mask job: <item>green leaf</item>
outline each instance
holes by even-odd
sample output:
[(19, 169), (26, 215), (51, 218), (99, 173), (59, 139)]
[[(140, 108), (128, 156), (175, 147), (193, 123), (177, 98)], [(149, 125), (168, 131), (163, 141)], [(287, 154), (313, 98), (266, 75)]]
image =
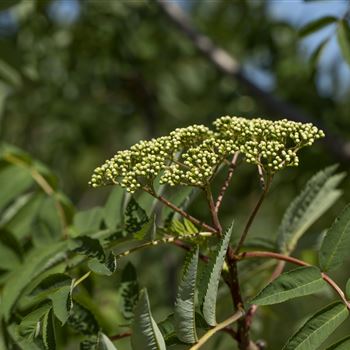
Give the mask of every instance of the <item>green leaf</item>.
[(151, 241), (155, 240), (156, 236), (156, 229), (157, 231), (156, 223), (156, 219), (155, 215), (152, 215), (148, 222), (145, 223), (140, 230), (134, 233), (133, 232), (133, 237), (137, 239), (138, 240), (144, 240)]
[(134, 316), (134, 309), (137, 302), (139, 298), (139, 285), (137, 279), (137, 275), (136, 270), (132, 263), (128, 262), (126, 266), (124, 267), (121, 278), (121, 283), (120, 287), (119, 292), (122, 298), (120, 307), (124, 318), (127, 320), (131, 320)]
[(72, 280), (68, 275), (61, 273), (54, 273), (45, 278), (31, 291), (31, 295), (36, 296), (42, 294), (48, 295), (58, 290), (59, 288), (69, 286), (71, 285)]
[(27, 238), (31, 233), (33, 227), (32, 226), (39, 212), (40, 208), (42, 204), (45, 199), (45, 195), (41, 193), (34, 193), (32, 196), (32, 194), (19, 197), (5, 212), (2, 219), (2, 225), (8, 230), (14, 234), (17, 239)]
[(100, 350), (117, 350), (117, 349), (113, 343), (106, 335), (102, 333), (100, 336)]
[(343, 339), (327, 348), (326, 350), (346, 350), (350, 349), (350, 336), (348, 336)]
[(5, 320), (9, 319), (12, 309), (27, 285), (36, 277), (56, 263), (58, 259), (62, 259), (66, 246), (66, 242), (62, 242), (43, 248), (33, 250), (22, 265), (18, 269), (14, 270), (12, 275), (5, 286), (3, 291), (2, 302), (2, 310)]
[(313, 33), (317, 31), (330, 24), (334, 23), (339, 19), (333, 16), (325, 16), (311, 22), (307, 24), (302, 28), (299, 31), (299, 36), (304, 37)]
[(278, 230), (277, 238), (279, 249), (283, 254), (290, 254), (296, 246), (298, 241), (306, 231), (322, 214), (327, 211), (339, 197), (342, 191), (335, 189), (346, 174), (342, 173), (333, 175), (338, 166), (331, 166), (315, 174), (308, 182), (300, 194), (295, 198), (286, 211)]
[(176, 331), (174, 321), (174, 314), (170, 314), (167, 318), (162, 321), (158, 323), (159, 328), (163, 336), (167, 346), (180, 343), (179, 342), (179, 340), (176, 335)]
[(85, 336), (81, 342), (80, 345), (80, 350), (98, 350), (99, 342), (99, 336), (98, 334), (94, 334), (94, 335)]
[(20, 335), (28, 340), (33, 340), (40, 335), (41, 327), (40, 323), (47, 312), (50, 311), (51, 307), (48, 303), (41, 306), (30, 313), (24, 317), (19, 325), (18, 330)]
[(90, 259), (88, 262), (88, 267), (94, 272), (101, 275), (111, 276), (116, 270), (117, 268), (117, 263), (115, 255), (111, 252), (106, 256), (106, 259), (102, 262), (100, 261), (96, 258)]
[(26, 190), (34, 183), (32, 178), (28, 172), (24, 169), (20, 167), (13, 165), (9, 165), (0, 169), (0, 184), (1, 188), (0, 205), (0, 210), (10, 203), (13, 199), (17, 198), (20, 194)]
[(73, 306), (72, 298), (72, 294), (73, 284), (70, 284), (72, 285), (62, 287), (60, 288), (49, 296), (50, 300), (52, 301), (53, 311), (55, 315), (60, 321), (63, 326), (66, 322), (70, 314), (70, 312)]
[(307, 295), (318, 292), (318, 291), (327, 284), (322, 278), (321, 273), (317, 267), (311, 266), (306, 267), (301, 267), (284, 273), (278, 277), (264, 288), (256, 297), (251, 300), (251, 304), (264, 305), (269, 305), (283, 302), (287, 300)]
[(0, 230), (0, 270), (12, 270), (18, 267), (21, 263), (22, 258), (21, 257), (21, 252), (22, 250), (20, 245), (15, 236), (10, 232), (6, 230)]
[(349, 256), (350, 244), (350, 204), (345, 207), (345, 208), (340, 215), (334, 222), (330, 228), (327, 232), (323, 240), (319, 253), (319, 260), (321, 268), (324, 271), (334, 270), (343, 264), (345, 259)]
[(343, 57), (348, 64), (350, 65), (350, 30), (348, 22), (344, 19), (338, 22), (337, 33), (337, 37), (338, 43), (342, 53)]
[(95, 317), (90, 310), (75, 300), (73, 307), (67, 322), (68, 325), (77, 332), (86, 335), (97, 335), (99, 331), (99, 325)]
[(348, 311), (346, 306), (341, 302), (336, 302), (327, 306), (319, 311), (307, 320), (301, 328), (291, 337), (283, 348), (283, 350), (308, 350), (317, 348), (327, 339), (329, 335), (335, 331), (341, 323), (343, 323), (348, 316)]
[(143, 289), (140, 294), (139, 300), (135, 308), (135, 316), (132, 329), (131, 343), (134, 350), (166, 350), (166, 347), (164, 339), (157, 325), (152, 316), (148, 297), (147, 290)]
[(145, 224), (149, 221), (148, 217), (145, 211), (139, 205), (133, 197), (131, 197), (127, 205), (125, 212), (125, 229), (127, 233), (135, 233), (141, 230), (144, 225)]
[(45, 349), (48, 350), (55, 350), (56, 348), (56, 344), (54, 327), (54, 323), (52, 309), (49, 309), (44, 316), (42, 322), (42, 337)]
[(349, 300), (350, 298), (350, 280), (349, 278), (346, 284), (346, 295)]
[(200, 294), (199, 299), (201, 303), (203, 315), (207, 323), (213, 327), (216, 323), (216, 302), (219, 282), (221, 274), (222, 268), (225, 258), (226, 253), (230, 240), (232, 232), (233, 222), (228, 230), (224, 234), (218, 246), (216, 251), (205, 268), (203, 272), (202, 280), (200, 286)]
[(74, 225), (78, 232), (80, 234), (97, 231), (100, 227), (103, 219), (104, 211), (102, 207), (96, 207), (91, 209), (83, 211), (77, 212), (74, 217), (73, 221)]
[(310, 59), (311, 64), (315, 67), (324, 50), (328, 43), (330, 38), (326, 38), (326, 39), (322, 41), (314, 51), (311, 56)]
[(104, 207), (104, 220), (108, 228), (112, 230), (116, 229), (117, 226), (122, 223), (123, 217), (123, 203), (125, 195), (124, 189), (119, 186), (114, 186), (114, 187), (110, 194)]
[(197, 337), (195, 319), (195, 296), (198, 262), (199, 249), (197, 247), (195, 251), (191, 253), (186, 264), (181, 282), (178, 291), (175, 304), (175, 310), (174, 317), (177, 337), (183, 342), (189, 344), (196, 343), (198, 339)]
[(98, 239), (94, 239), (88, 236), (80, 236), (70, 241), (70, 248), (76, 253), (77, 253), (88, 256), (90, 258), (95, 258), (99, 261), (103, 263), (104, 262), (106, 257), (105, 254), (104, 250), (101, 245)]

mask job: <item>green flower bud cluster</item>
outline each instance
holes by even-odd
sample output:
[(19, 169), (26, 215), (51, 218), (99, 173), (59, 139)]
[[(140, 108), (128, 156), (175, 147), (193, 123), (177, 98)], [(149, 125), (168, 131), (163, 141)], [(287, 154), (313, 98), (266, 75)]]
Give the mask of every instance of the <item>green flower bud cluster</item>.
[(158, 174), (168, 169), (181, 154), (186, 147), (197, 146), (213, 134), (213, 132), (203, 125), (194, 125), (189, 127), (176, 129), (169, 136), (165, 136), (145, 141), (141, 141), (132, 146), (129, 150), (119, 151), (112, 159), (108, 160), (100, 167), (96, 168), (89, 184), (94, 187), (105, 185), (116, 184), (120, 185), (132, 193), (136, 190), (146, 185), (151, 185)]
[(285, 119), (276, 121), (265, 120), (260, 118), (248, 120), (243, 118), (225, 116), (215, 121), (214, 124), (218, 132), (224, 137), (230, 139), (234, 139), (238, 146), (241, 153), (244, 154), (247, 162), (259, 165), (267, 172), (273, 173), (287, 166), (296, 166), (300, 163), (297, 153), (303, 147), (312, 145), (314, 141), (324, 136), (324, 133), (311, 123), (303, 123), (291, 121)]
[(199, 145), (188, 149), (179, 156), (179, 159), (168, 167), (161, 178), (159, 183), (168, 184), (172, 186), (179, 185), (187, 185), (191, 186), (204, 187), (212, 176), (217, 168), (225, 158), (239, 150), (238, 148), (232, 140), (225, 140), (218, 138), (219, 134), (216, 134), (205, 140)]
[(106, 161), (102, 166), (96, 169), (89, 184), (94, 187), (111, 184), (119, 184), (130, 192), (143, 187), (153, 188), (153, 183), (158, 175), (161, 184), (178, 185), (186, 185), (202, 187), (207, 185), (222, 162), (231, 155), (238, 151), (244, 155), (247, 162), (259, 165), (266, 172), (271, 174), (287, 166), (297, 166), (299, 161), (297, 151), (303, 147), (311, 145), (316, 140), (324, 136), (323, 132), (311, 124), (298, 123), (286, 120), (272, 121), (261, 119), (249, 119), (225, 116), (218, 119), (214, 122), (215, 132), (202, 125), (195, 125), (174, 130), (169, 135), (145, 141), (141, 141), (134, 145), (128, 150), (120, 151), (111, 159)]

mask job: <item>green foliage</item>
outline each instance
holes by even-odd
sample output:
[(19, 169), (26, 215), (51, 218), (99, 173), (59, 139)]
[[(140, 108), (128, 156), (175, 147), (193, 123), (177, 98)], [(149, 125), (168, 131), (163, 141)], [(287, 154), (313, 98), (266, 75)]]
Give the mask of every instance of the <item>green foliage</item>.
[(283, 302), (288, 300), (318, 292), (326, 285), (318, 268), (312, 266), (308, 267), (302, 267), (283, 273), (268, 285), (255, 297), (251, 301), (251, 303), (259, 305), (269, 305)]
[(298, 197), (295, 198), (288, 208), (283, 218), (278, 231), (278, 244), (281, 252), (289, 254), (294, 250), (298, 241), (310, 226), (337, 200), (341, 194), (341, 191), (336, 188), (345, 175), (342, 173), (338, 174), (334, 174), (338, 166), (331, 166), (319, 172), (310, 179)]
[(345, 338), (336, 343), (331, 346), (326, 349), (328, 350), (347, 350), (349, 348), (350, 344), (350, 336), (349, 336)]
[(312, 317), (308, 319), (300, 329), (291, 337), (283, 348), (283, 350), (308, 350), (319, 347), (326, 339), (329, 335), (333, 333), (338, 326), (343, 323), (348, 316), (349, 313), (346, 306), (339, 302), (337, 302), (327, 306), (313, 315)]
[(344, 19), (338, 22), (337, 33), (337, 39), (344, 59), (350, 66), (350, 30), (348, 21)]
[[(219, 211), (221, 203), (209, 187), (197, 188), (195, 191), (179, 187), (176, 192), (169, 192), (166, 186), (158, 187), (162, 196), (147, 189), (147, 196), (160, 199), (165, 209), (137, 191), (133, 196), (126, 196), (124, 190), (116, 187), (102, 205), (78, 211), (60, 191), (56, 178), (47, 168), (19, 150), (6, 147), (0, 169), (0, 180), (10, 183), (12, 193), (6, 191), (0, 213), (0, 284), (2, 289), (1, 295), (2, 338), (6, 349), (49, 350), (58, 348), (79, 346), (88, 350), (112, 350), (129, 345), (133, 350), (200, 347), (222, 329), (241, 343), (251, 322), (260, 320), (252, 311), (257, 306), (268, 306), (322, 291), (327, 284), (337, 292), (342, 301), (334, 303), (313, 315), (288, 342), (284, 349), (310, 350), (321, 344), (347, 318), (349, 305), (338, 285), (325, 273), (341, 265), (348, 255), (348, 205), (328, 231), (320, 248), (320, 266), (305, 266), (286, 272), (276, 269), (272, 276), (277, 277), (263, 289), (261, 288), (269, 278), (271, 264), (250, 263), (247, 258), (275, 258), (300, 265), (307, 265), (304, 261), (290, 256), (301, 236), (342, 194), (336, 187), (344, 177), (344, 173), (335, 174), (336, 165), (316, 174), (288, 208), (278, 231), (277, 243), (272, 237), (255, 237), (243, 245), (245, 250), (231, 246), (233, 225), (221, 233)], [(241, 157), (255, 165), (264, 181), (272, 181), (274, 163), (256, 163), (259, 152), (278, 158), (278, 150), (271, 146), (283, 133), (284, 123), (287, 123), (295, 132), (284, 147), (290, 147), (289, 141), (303, 144), (308, 136), (305, 132), (317, 132), (287, 122), (270, 123), (257, 118), (251, 123), (244, 119), (225, 117), (215, 123), (222, 135), (240, 137), (239, 132), (263, 136), (267, 129), (273, 133), (267, 137), (271, 145), (249, 143), (242, 145)], [(165, 245), (177, 246), (190, 252), (183, 265), (183, 273), (175, 294), (170, 298), (171, 291), (163, 288), (161, 294), (168, 306), (162, 310), (159, 309), (160, 301), (155, 298), (155, 319), (151, 311), (147, 290), (141, 286), (150, 284), (149, 290), (155, 293), (154, 285), (161, 276), (153, 276), (148, 272), (153, 255), (145, 255), (138, 261), (136, 252), (161, 245), (159, 251), (166, 251)], [(202, 138), (193, 129), (179, 130), (174, 134), (185, 146), (194, 141), (191, 137)], [(216, 163), (210, 183), (218, 179), (227, 162)], [(208, 212), (194, 204), (204, 191)], [(243, 232), (248, 232), (260, 204), (253, 211)], [(246, 295), (262, 291), (251, 302), (251, 308), (247, 308)], [(209, 151), (227, 156), (233, 150), (221, 148)], [(160, 267), (164, 261), (155, 257), (153, 262)], [(197, 149), (189, 151), (195, 160)], [(347, 339), (334, 346), (346, 346)], [(158, 313), (163, 315), (163, 321), (157, 322)], [(233, 120), (243, 124), (235, 129)], [(198, 218), (194, 211), (199, 210), (202, 213)], [(232, 297), (233, 309), (228, 298)]]
[(179, 286), (175, 304), (175, 309), (174, 318), (177, 337), (185, 343), (193, 344), (197, 342), (197, 338), (195, 318), (195, 301), (196, 285), (198, 265), (198, 257), (199, 251), (198, 246), (194, 252), (190, 253), (185, 264), (182, 280)]
[(122, 310), (123, 317), (128, 321), (133, 319), (134, 315), (134, 308), (139, 298), (139, 284), (137, 280), (137, 273), (135, 268), (129, 261), (124, 268), (122, 272), (120, 288), (119, 292), (122, 298), (121, 306)]
[(337, 18), (333, 16), (325, 16), (311, 22), (306, 25), (302, 28), (300, 29), (299, 34), (302, 37), (312, 34), (317, 31), (328, 25), (336, 22)]
[(199, 298), (201, 305), (201, 307), (204, 318), (209, 325), (214, 326), (216, 323), (216, 302), (220, 278), (222, 269), (224, 262), (227, 249), (228, 248), (231, 236), (232, 234), (233, 222), (230, 227), (226, 230), (218, 245), (216, 250), (208, 263), (202, 273), (202, 277), (201, 284), (199, 292)]
[(319, 258), (321, 269), (325, 271), (333, 270), (339, 267), (348, 256), (348, 252), (350, 248), (350, 205), (348, 205), (343, 211), (340, 215), (335, 221), (327, 232), (322, 244), (319, 254)]
[(9, 319), (12, 309), (25, 288), (32, 280), (51, 267), (55, 263), (65, 257), (63, 252), (66, 246), (66, 242), (59, 242), (48, 247), (35, 249), (30, 254), (25, 260), (22, 266), (16, 270), (13, 271), (10, 278), (4, 288), (2, 296), (2, 311), (5, 321)]
[(131, 338), (133, 349), (138, 350), (144, 349), (147, 350), (165, 350), (166, 348), (165, 342), (163, 337), (157, 325), (152, 316), (147, 292), (144, 288), (140, 293), (139, 301), (135, 308), (135, 316), (132, 329), (133, 330)]

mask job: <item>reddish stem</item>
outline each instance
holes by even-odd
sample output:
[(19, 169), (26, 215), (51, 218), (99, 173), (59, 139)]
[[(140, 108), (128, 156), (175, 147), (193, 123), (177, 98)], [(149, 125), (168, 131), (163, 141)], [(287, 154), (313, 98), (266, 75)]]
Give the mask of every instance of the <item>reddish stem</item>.
[(238, 155), (239, 157), (239, 152), (236, 152), (234, 155), (230, 164), (226, 179), (221, 189), (216, 202), (215, 205), (215, 211), (217, 214), (219, 210), (222, 203), (223, 198), (225, 194), (230, 182), (234, 171), (237, 165)]
[(114, 341), (118, 340), (131, 336), (131, 332), (125, 332), (123, 333), (117, 334), (109, 337), (110, 339), (110, 340)]
[[(263, 251), (255, 251), (251, 252), (244, 252), (237, 256), (238, 260), (241, 260), (247, 258), (271, 258), (291, 263), (296, 265), (303, 266), (313, 266), (305, 262), (296, 258), (288, 256), (273, 252)], [(345, 295), (341, 288), (337, 285), (335, 281), (329, 277), (326, 273), (322, 272), (321, 275), (324, 280), (333, 288), (340, 297), (350, 311), (350, 302), (347, 300)]]

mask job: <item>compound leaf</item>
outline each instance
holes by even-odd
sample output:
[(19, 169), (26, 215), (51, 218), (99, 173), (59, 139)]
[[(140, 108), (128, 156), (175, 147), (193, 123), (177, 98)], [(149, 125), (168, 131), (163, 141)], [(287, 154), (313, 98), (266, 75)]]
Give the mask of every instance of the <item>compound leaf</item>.
[(50, 268), (63, 253), (66, 247), (66, 242), (62, 242), (43, 248), (33, 250), (21, 267), (13, 271), (13, 274), (4, 288), (2, 299), (2, 311), (5, 319), (8, 319), (13, 308), (18, 299), (21, 295), (25, 287), (36, 277), (46, 270)]
[(251, 304), (264, 305), (269, 305), (283, 302), (287, 300), (311, 294), (319, 291), (326, 284), (322, 277), (318, 268), (313, 266), (306, 267), (301, 267), (284, 273), (278, 277), (264, 288), (256, 297), (251, 300)]
[(146, 289), (142, 289), (139, 300), (135, 308), (135, 316), (132, 329), (131, 343), (134, 350), (166, 350), (166, 347), (164, 339), (157, 325), (152, 316), (147, 292)]
[(308, 350), (317, 348), (327, 339), (329, 335), (335, 331), (338, 327), (348, 316), (348, 311), (346, 306), (341, 302), (335, 302), (325, 307), (309, 318), (304, 324), (288, 341), (282, 350)]

